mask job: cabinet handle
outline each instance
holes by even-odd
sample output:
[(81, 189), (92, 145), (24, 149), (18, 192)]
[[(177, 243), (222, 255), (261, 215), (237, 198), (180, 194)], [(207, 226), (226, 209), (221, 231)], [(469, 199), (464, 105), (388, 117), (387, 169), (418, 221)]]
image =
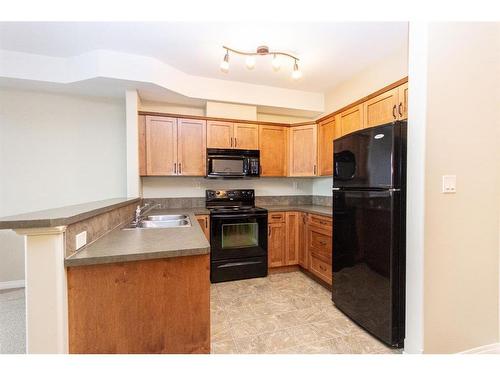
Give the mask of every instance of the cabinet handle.
[(396, 107), (398, 106), (394, 105), (393, 108), (392, 113), (395, 120), (397, 118), (396, 113)]
[(233, 147), (233, 139), (231, 136), (231, 147)]
[(326, 246), (326, 242), (319, 241), (320, 244), (324, 246), (325, 244)]
[(323, 221), (319, 221), (320, 224), (323, 225), (327, 225), (327, 223)]
[(271, 234), (271, 227), (268, 227), (268, 235), (270, 238)]
[(177, 174), (177, 166), (175, 162), (174, 165), (174, 174)]
[(322, 271), (326, 271), (326, 268), (320, 265), (321, 266), (319, 266)]
[(314, 165), (314, 173), (312, 174), (316, 175), (316, 171), (317, 167), (318, 166)]
[(237, 138), (234, 138), (234, 147), (237, 147)]
[(272, 215), (270, 216), (274, 219), (281, 219), (282, 216), (280, 215)]
[(401, 118), (403, 115), (402, 108), (403, 106), (401, 102), (398, 107), (398, 111)]
[(180, 174), (178, 175), (182, 174), (181, 167), (181, 163), (179, 163), (179, 168), (178, 166), (179, 172), (178, 174)]
[(208, 218), (205, 218), (205, 228), (209, 229), (208, 228)]

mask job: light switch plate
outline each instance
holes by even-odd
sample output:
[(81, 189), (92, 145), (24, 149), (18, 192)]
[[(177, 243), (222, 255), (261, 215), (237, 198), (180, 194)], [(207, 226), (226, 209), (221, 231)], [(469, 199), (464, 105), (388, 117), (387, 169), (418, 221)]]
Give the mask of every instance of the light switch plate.
[(456, 193), (456, 175), (443, 175), (442, 180), (442, 193)]
[(85, 231), (78, 233), (76, 236), (76, 250), (86, 245), (87, 243), (87, 231)]

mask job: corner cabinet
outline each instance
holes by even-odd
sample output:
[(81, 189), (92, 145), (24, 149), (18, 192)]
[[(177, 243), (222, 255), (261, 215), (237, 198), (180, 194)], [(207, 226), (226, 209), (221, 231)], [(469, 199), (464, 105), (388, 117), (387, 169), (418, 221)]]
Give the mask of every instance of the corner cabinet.
[(139, 116), (139, 171), (141, 176), (204, 176), (206, 171), (206, 121), (195, 119), (179, 119), (170, 117), (150, 116)]
[(196, 215), (196, 218), (199, 224), (205, 235), (206, 239), (210, 242), (210, 219), (209, 215)]
[(259, 128), (257, 124), (237, 123), (218, 121), (207, 121), (207, 148), (246, 149), (253, 150), (259, 149)]
[(271, 268), (285, 266), (290, 266), (299, 264), (299, 248), (300, 234), (299, 230), (300, 212), (272, 212), (268, 214), (268, 267)]
[(315, 123), (311, 125), (296, 126), (289, 128), (289, 176), (294, 177), (309, 177), (317, 175), (317, 127)]
[(287, 175), (287, 163), (288, 159), (287, 155), (288, 147), (288, 128), (283, 126), (263, 125), (259, 125), (259, 145), (260, 151), (261, 177), (278, 177)]

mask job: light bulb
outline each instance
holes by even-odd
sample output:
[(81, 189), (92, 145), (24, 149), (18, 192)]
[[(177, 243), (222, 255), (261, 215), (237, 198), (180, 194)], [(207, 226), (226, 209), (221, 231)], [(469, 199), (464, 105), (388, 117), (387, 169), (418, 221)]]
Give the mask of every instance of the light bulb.
[(302, 73), (299, 69), (297, 62), (298, 61), (295, 61), (292, 74), (292, 78), (295, 80), (300, 79), (302, 77)]
[(278, 71), (280, 69), (281, 65), (281, 64), (278, 57), (275, 55), (273, 55), (272, 66), (275, 71)]
[(227, 50), (223, 60), (220, 65), (220, 69), (225, 73), (227, 73), (229, 70), (229, 54)]
[(246, 67), (250, 70), (252, 70), (255, 66), (255, 57), (253, 56), (247, 56), (246, 59), (245, 64), (246, 62)]

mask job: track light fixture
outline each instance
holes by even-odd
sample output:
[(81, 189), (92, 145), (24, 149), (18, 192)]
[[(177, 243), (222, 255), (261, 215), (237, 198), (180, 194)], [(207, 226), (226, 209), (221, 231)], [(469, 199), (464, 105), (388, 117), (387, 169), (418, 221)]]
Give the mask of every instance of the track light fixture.
[(247, 56), (245, 61), (246, 67), (250, 70), (254, 69), (256, 63), (255, 56), (260, 56), (273, 55), (272, 64), (273, 70), (278, 71), (281, 66), (281, 62), (280, 57), (283, 56), (289, 58), (293, 60), (293, 65), (292, 78), (296, 80), (302, 78), (302, 73), (299, 68), (298, 63), (299, 59), (295, 56), (285, 52), (275, 51), (270, 51), (267, 46), (259, 46), (256, 50), (256, 52), (247, 52), (238, 50), (225, 46), (222, 47), (226, 50), (222, 63), (221, 61), (220, 69), (226, 74), (229, 70), (229, 52), (237, 54)]

